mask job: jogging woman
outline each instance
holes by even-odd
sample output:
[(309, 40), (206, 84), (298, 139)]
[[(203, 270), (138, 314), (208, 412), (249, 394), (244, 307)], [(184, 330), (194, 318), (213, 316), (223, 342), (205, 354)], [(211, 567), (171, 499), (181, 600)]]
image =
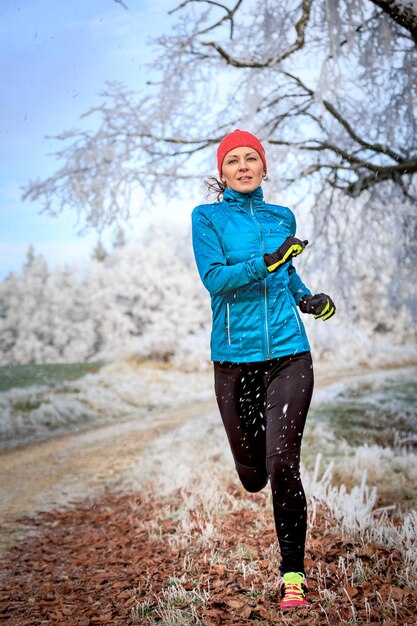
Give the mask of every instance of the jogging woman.
[(219, 201), (195, 207), (192, 217), (194, 254), (201, 279), (211, 296), (212, 315), (211, 358), (214, 364), (215, 391), (218, 405), (230, 445), (238, 475), (245, 489), (251, 492), (258, 492), (270, 481), (276, 530), (281, 554), (279, 585), (282, 609), (306, 605), (307, 584), (304, 562), (307, 519), (306, 499), (300, 477), (300, 452), (302, 436), (313, 389), (313, 370), (308, 339), (297, 309), (326, 321), (335, 313), (335, 306), (330, 297), (321, 293), (313, 296), (297, 274), (292, 259), (303, 251), (308, 242), (295, 237), (296, 221), (289, 208), (264, 202), (261, 184), (267, 172), (266, 152), (257, 137), (247, 131), (235, 130), (227, 135), (218, 146), (217, 157), (219, 180), (207, 186), (218, 191)]

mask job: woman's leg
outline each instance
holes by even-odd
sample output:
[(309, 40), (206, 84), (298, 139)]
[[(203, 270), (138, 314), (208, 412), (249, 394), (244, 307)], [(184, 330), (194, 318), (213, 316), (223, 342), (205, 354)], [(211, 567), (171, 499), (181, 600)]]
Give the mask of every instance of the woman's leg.
[(281, 554), (281, 575), (287, 572), (304, 572), (304, 555), (307, 520), (307, 508), (305, 495), (300, 476), (300, 454), (303, 431), (312, 395), (314, 381), (312, 363), (310, 352), (288, 357), (284, 357), (272, 362), (265, 376), (266, 396), (266, 448), (267, 470), (271, 484), (275, 523)]
[(230, 445), (239, 477), (246, 490), (252, 492), (260, 491), (266, 484), (268, 479), (266, 464), (265, 439), (265, 408), (264, 363), (240, 364), (223, 362), (214, 364), (215, 389), (217, 402)]

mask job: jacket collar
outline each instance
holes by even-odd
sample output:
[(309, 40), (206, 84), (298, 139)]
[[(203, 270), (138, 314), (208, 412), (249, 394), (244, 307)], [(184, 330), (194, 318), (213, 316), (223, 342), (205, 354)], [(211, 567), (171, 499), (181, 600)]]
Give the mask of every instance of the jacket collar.
[(263, 204), (263, 192), (261, 187), (256, 188), (253, 192), (247, 193), (238, 192), (229, 188), (224, 191), (223, 200), (228, 201), (226, 202), (237, 204), (238, 207), (245, 208), (249, 207), (251, 200), (254, 206)]

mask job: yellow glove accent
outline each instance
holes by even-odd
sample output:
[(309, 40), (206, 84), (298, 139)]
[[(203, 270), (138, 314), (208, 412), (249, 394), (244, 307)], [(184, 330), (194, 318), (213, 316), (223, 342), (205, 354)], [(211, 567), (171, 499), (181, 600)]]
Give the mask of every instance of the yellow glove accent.
[(288, 261), (289, 259), (302, 253), (304, 249), (304, 247), (298, 244), (292, 244), (286, 252), (282, 259), (275, 263), (267, 267), (268, 271), (272, 272), (280, 266)]
[(333, 315), (335, 311), (335, 307), (333, 304), (331, 305), (329, 300), (328, 300), (323, 310), (320, 314), (314, 315), (315, 320), (316, 319), (321, 317), (324, 322), (326, 320)]

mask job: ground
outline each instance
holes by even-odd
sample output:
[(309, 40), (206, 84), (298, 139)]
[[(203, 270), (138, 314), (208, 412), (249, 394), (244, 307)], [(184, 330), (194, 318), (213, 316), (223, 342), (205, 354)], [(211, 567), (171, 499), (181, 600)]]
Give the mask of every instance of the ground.
[(231, 505), (211, 519), (210, 536), (207, 536), (207, 516), (199, 506), (191, 511), (186, 533), (182, 521), (185, 493), (178, 492), (164, 498), (136, 494), (106, 494), (94, 500), (82, 501), (67, 508), (41, 514), (28, 525), (38, 532), (11, 549), (5, 556), (1, 586), (0, 617), (7, 626), (59, 625), (74, 626), (101, 624), (162, 624), (166, 626), (202, 624), (206, 626), (264, 624), (332, 625), (353, 624), (415, 625), (415, 591), (403, 581), (398, 585), (397, 575), (402, 566), (400, 555), (383, 546), (343, 537), (326, 510), (320, 507), (309, 536), (306, 562), (311, 590), (309, 608), (283, 614), (279, 609), (277, 599), (277, 554), (274, 531), (265, 493), (247, 497), (243, 491), (229, 484), (225, 497)]
[[(4, 452), (1, 459), (0, 476), (4, 496), (0, 504), (3, 549), (0, 585), (0, 620), (9, 626), (84, 626), (97, 624), (185, 626), (192, 623), (206, 626), (263, 624), (336, 625), (373, 624), (412, 626), (417, 624), (416, 601), (416, 580), (399, 551), (343, 530), (323, 503), (310, 501), (306, 566), (310, 587), (308, 608), (284, 615), (279, 609), (277, 591), (279, 560), (268, 489), (259, 494), (246, 494), (233, 477), (216, 483), (218, 471), (224, 460), (211, 445), (207, 445), (207, 462), (192, 483), (164, 492), (146, 463), (137, 465), (140, 458), (155, 452), (150, 445), (164, 439), (172, 452), (167, 473), (182, 463), (184, 454), (174, 435), (198, 417), (203, 421), (215, 412), (214, 400), (160, 413), (152, 426), (139, 420), (127, 420)], [(119, 477), (128, 475), (134, 467), (142, 474), (137, 490), (128, 490)]]
[(1, 452), (0, 479), (2, 496), (0, 500), (0, 547), (7, 547), (13, 537), (19, 534), (19, 529), (14, 522), (16, 518), (66, 503), (70, 499), (99, 494), (106, 490), (110, 481), (131, 465), (137, 463), (144, 448), (152, 440), (196, 415), (215, 409), (214, 398), (212, 402), (169, 410), (159, 414), (152, 427), (138, 419), (131, 419), (53, 438)]

